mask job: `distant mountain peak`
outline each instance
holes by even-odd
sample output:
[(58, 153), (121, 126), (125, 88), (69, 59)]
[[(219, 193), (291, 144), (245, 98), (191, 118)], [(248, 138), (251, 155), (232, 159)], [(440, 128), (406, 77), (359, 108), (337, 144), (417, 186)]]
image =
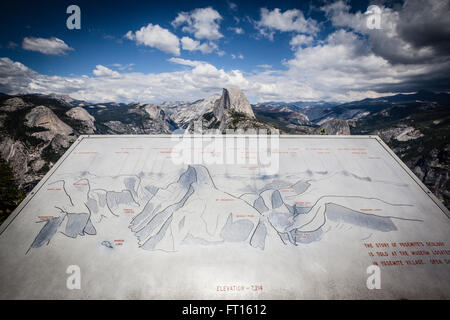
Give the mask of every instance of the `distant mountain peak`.
[(252, 108), (248, 100), (243, 92), (238, 88), (223, 88), (222, 96), (216, 102), (214, 108), (214, 113), (217, 118), (221, 120), (223, 119), (224, 113), (228, 110), (243, 113), (251, 118), (255, 118)]

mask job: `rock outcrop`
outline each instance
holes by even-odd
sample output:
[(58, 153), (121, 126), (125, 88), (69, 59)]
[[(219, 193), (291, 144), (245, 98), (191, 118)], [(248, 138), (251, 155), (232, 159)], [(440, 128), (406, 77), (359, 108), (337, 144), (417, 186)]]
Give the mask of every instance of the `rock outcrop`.
[(220, 99), (215, 102), (214, 110), (214, 114), (218, 120), (222, 120), (227, 111), (230, 111), (244, 114), (245, 115), (250, 118), (255, 118), (252, 108), (244, 93), (240, 89), (236, 88), (224, 88)]
[(313, 124), (309, 119), (307, 115), (287, 107), (274, 106), (269, 104), (265, 105), (261, 104), (253, 107), (253, 110), (257, 119), (259, 119), (274, 125), (281, 130), (287, 133), (292, 134), (313, 134), (312, 132), (314, 131)]
[(25, 108), (29, 106), (29, 104), (25, 103), (22, 98), (17, 97), (13, 97), (13, 98), (8, 99), (4, 102), (2, 107), (0, 107), (0, 111), (8, 112), (12, 112)]
[(14, 141), (12, 138), (6, 137), (0, 141), (0, 155), (5, 161), (9, 162), (14, 175), (17, 180), (23, 181), (25, 173), (28, 171), (28, 153), (24, 144), (20, 141)]
[(144, 106), (144, 109), (150, 117), (151, 119), (156, 120), (165, 120), (165, 114), (163, 110), (158, 106), (153, 104), (148, 104)]
[(350, 135), (350, 128), (346, 120), (338, 119), (333, 119), (325, 122), (316, 130), (316, 134), (338, 135)]
[[(216, 129), (222, 132), (226, 129), (234, 129), (232, 130), (240, 129), (244, 130), (255, 129), (260, 129), (273, 130), (274, 128), (257, 120), (254, 114), (251, 106), (244, 93), (239, 88), (224, 88), (221, 97), (215, 101), (212, 111), (204, 113), (200, 119), (202, 122), (203, 129)], [(188, 127), (191, 129), (192, 126)]]
[(193, 126), (193, 122), (201, 118), (205, 114), (212, 111), (217, 100), (220, 99), (220, 95), (216, 94), (208, 97), (191, 103), (181, 102), (175, 102), (171, 104), (167, 103), (163, 104), (164, 108), (168, 115), (180, 128), (185, 129), (191, 126)]
[(153, 104), (133, 103), (132, 104), (114, 107), (109, 107), (108, 110), (102, 106), (101, 108), (96, 107), (93, 111), (96, 117), (96, 121), (97, 133), (116, 134), (165, 134), (170, 133), (173, 128), (172, 122), (161, 107)]
[[(439, 199), (448, 207), (450, 206), (450, 143), (441, 149), (433, 148), (430, 153), (425, 154), (425, 153), (420, 156), (409, 159), (405, 159), (405, 164), (412, 169), (412, 170), (433, 193)], [(401, 147), (393, 148), (393, 151), (400, 155), (407, 150)]]
[(51, 109), (45, 106), (37, 106), (30, 111), (25, 117), (25, 125), (31, 128), (43, 128), (48, 130), (35, 132), (31, 135), (45, 141), (51, 141), (56, 135), (67, 136), (73, 133), (72, 128), (62, 121), (55, 115)]
[(75, 107), (70, 109), (70, 110), (66, 112), (66, 115), (73, 119), (82, 121), (83, 125), (84, 124), (86, 133), (91, 134), (96, 130), (94, 122), (95, 122), (95, 118), (88, 113), (84, 108), (80, 107)]

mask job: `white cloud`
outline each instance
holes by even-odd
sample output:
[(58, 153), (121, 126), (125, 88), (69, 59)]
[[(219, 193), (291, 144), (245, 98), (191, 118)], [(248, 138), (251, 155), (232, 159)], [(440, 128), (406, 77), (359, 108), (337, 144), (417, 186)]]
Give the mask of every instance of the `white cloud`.
[(210, 7), (205, 8), (198, 8), (193, 10), (189, 12), (180, 12), (177, 16), (172, 22), (172, 25), (175, 27), (183, 26), (182, 31), (193, 34), (196, 39), (218, 40), (223, 37), (219, 30), (222, 17), (218, 12)]
[(256, 66), (259, 68), (268, 69), (272, 68), (272, 65), (266, 64), (261, 64)]
[(164, 52), (178, 56), (180, 55), (180, 51), (179, 40), (177, 36), (166, 29), (161, 27), (158, 25), (154, 25), (150, 23), (135, 32), (129, 31), (125, 34), (125, 38), (136, 41), (138, 44), (142, 44), (151, 47), (156, 48)]
[(66, 52), (74, 49), (70, 47), (61, 39), (54, 37), (50, 38), (46, 38), (24, 37), (22, 44), (22, 48), (26, 50), (35, 51), (45, 54), (50, 55), (62, 55), (68, 53)]
[(134, 33), (131, 30), (127, 32), (124, 36), (126, 39), (134, 41), (135, 40), (136, 40)]
[(98, 77), (119, 77), (120, 75), (119, 73), (110, 69), (106, 67), (101, 65), (97, 65), (96, 67), (97, 68), (93, 70), (93, 74)]
[[(449, 58), (422, 62), (392, 63), (389, 58), (380, 54), (371, 46), (374, 35), (353, 31), (339, 29), (323, 40), (311, 42), (310, 35), (292, 38), (291, 43), (294, 54), (284, 62), (284, 68), (278, 70), (268, 65), (259, 65), (257, 69), (248, 74), (238, 70), (218, 68), (210, 63), (173, 57), (167, 60), (180, 66), (178, 71), (158, 73), (124, 72), (118, 73), (100, 65), (95, 68), (93, 76), (67, 77), (42, 75), (19, 63), (6, 58), (0, 58), (0, 92), (11, 93), (30, 92), (67, 94), (79, 99), (95, 101), (136, 101), (157, 103), (167, 100), (194, 100), (205, 97), (213, 93), (220, 93), (222, 87), (233, 86), (242, 88), (251, 101), (302, 101), (323, 100), (344, 101), (388, 95), (394, 92), (411, 92), (423, 88), (434, 90), (448, 91), (448, 76), (450, 68)], [(185, 40), (183, 47), (194, 49), (202, 42), (195, 40)], [(127, 35), (135, 40), (135, 34), (131, 32)], [(308, 46), (300, 45), (308, 42)], [(399, 30), (391, 28), (392, 32)]]
[[(58, 76), (50, 76), (37, 73), (18, 62), (13, 61), (8, 58), (0, 58), (0, 91), (11, 94), (26, 93), (40, 93), (45, 94), (54, 93), (67, 94), (77, 99), (102, 102), (111, 101), (117, 101), (130, 102), (134, 101), (159, 103), (164, 101), (180, 99), (193, 101), (210, 95), (214, 93), (220, 93), (222, 87), (240, 87), (244, 89), (249, 87), (249, 83), (240, 70), (223, 70), (203, 61), (195, 61), (173, 57), (168, 61), (190, 67), (179, 71), (158, 73), (142, 73), (138, 72), (122, 73), (118, 76), (107, 77), (89, 76), (68, 77)], [(96, 70), (105, 70), (97, 66)]]
[(229, 29), (233, 31), (237, 34), (244, 34), (244, 30), (242, 28), (238, 27), (230, 27)]
[(237, 55), (233, 54), (231, 54), (232, 59), (238, 59), (236, 58), (243, 59), (244, 59), (244, 56), (241, 54)]
[(398, 6), (394, 9), (378, 5), (381, 10), (381, 29), (369, 29), (366, 24), (367, 16), (362, 12), (350, 13), (350, 7), (345, 1), (340, 1), (320, 7), (335, 27), (345, 27), (367, 36), (373, 52), (393, 64), (410, 64), (433, 63), (437, 60), (442, 60), (442, 57), (450, 55), (450, 20), (448, 16), (450, 9), (450, 2), (437, 0), (405, 0), (403, 4)]
[(261, 18), (255, 25), (262, 35), (272, 39), (275, 31), (288, 32), (296, 32), (315, 35), (319, 30), (317, 22), (312, 18), (305, 19), (303, 12), (297, 9), (287, 10), (282, 13), (278, 7), (271, 11), (265, 8), (261, 8)]
[(228, 0), (227, 1), (227, 3), (230, 9), (234, 11), (236, 11), (238, 8), (237, 4), (232, 2)]
[(391, 66), (388, 62), (368, 51), (360, 52), (361, 39), (351, 32), (339, 31), (329, 36), (323, 43), (307, 48), (298, 48), (293, 59), (286, 61), (287, 70), (272, 70), (269, 65), (261, 65), (262, 70), (247, 74), (239, 70), (224, 70), (206, 62), (172, 57), (168, 61), (186, 67), (178, 71), (158, 73), (124, 72), (119, 74), (99, 64), (94, 71), (94, 76), (67, 77), (42, 75), (8, 58), (0, 58), (0, 92), (13, 94), (22, 93), (55, 93), (66, 94), (78, 99), (103, 102), (108, 101), (129, 102), (134, 101), (158, 103), (163, 101), (180, 99), (193, 101), (220, 92), (223, 87), (231, 86), (243, 89), (251, 101), (295, 101), (330, 100), (345, 101), (387, 95), (396, 89), (389, 90), (422, 75), (433, 75), (438, 79), (442, 74), (441, 70), (448, 70), (448, 63), (430, 67)]
[(200, 42), (192, 39), (188, 37), (184, 37), (181, 39), (182, 47), (185, 50), (191, 51), (198, 50), (198, 48), (200, 44)]
[(132, 70), (134, 65), (136, 64), (132, 63), (124, 64), (117, 63), (113, 63), (115, 64), (111, 64), (112, 67), (117, 68), (117, 69), (122, 71), (126, 70), (130, 71)]
[(321, 44), (304, 48), (298, 46), (294, 58), (285, 62), (289, 70), (283, 75), (288, 78), (296, 79), (295, 82), (302, 82), (312, 88), (324, 99), (351, 100), (358, 96), (363, 96), (365, 91), (372, 96), (376, 93), (383, 96), (384, 92), (401, 90), (410, 91), (415, 91), (419, 88), (411, 89), (411, 85), (422, 86), (421, 79), (426, 74), (428, 83), (437, 82), (446, 75), (441, 70), (448, 70), (450, 66), (449, 61), (433, 65), (393, 65), (388, 61), (371, 51), (366, 39), (355, 33), (341, 29), (331, 34)]
[(311, 44), (313, 41), (313, 37), (300, 34), (301, 35), (297, 35), (292, 38), (289, 44), (294, 48), (299, 46)]
[(171, 58), (167, 61), (174, 63), (182, 65), (194, 67), (199, 65), (203, 63), (205, 63), (200, 61), (191, 60), (180, 58)]
[(182, 47), (184, 50), (191, 51), (199, 51), (205, 54), (207, 53), (211, 53), (212, 52), (217, 48), (215, 44), (211, 43), (209, 44), (205, 42), (204, 43), (200, 43), (200, 41), (194, 40), (192, 38), (188, 37), (182, 37), (181, 39)]

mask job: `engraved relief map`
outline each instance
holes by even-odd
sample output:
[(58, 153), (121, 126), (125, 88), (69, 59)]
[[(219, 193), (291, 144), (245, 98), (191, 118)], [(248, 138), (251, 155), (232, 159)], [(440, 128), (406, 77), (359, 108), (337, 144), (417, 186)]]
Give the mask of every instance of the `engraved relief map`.
[[(446, 209), (439, 206), (389, 152), (378, 139), (369, 137), (280, 137), (277, 145), (269, 148), (272, 156), (276, 156), (276, 169), (269, 173), (261, 170), (257, 158), (257, 144), (248, 143), (228, 145), (214, 154), (235, 152), (234, 162), (223, 163), (211, 161), (175, 162), (177, 139), (155, 136), (93, 136), (80, 138), (36, 188), (16, 215), (2, 226), (0, 241), (1, 269), (11, 269), (12, 278), (0, 278), (0, 287), (15, 287), (17, 291), (2, 291), (1, 295), (19, 297), (81, 297), (83, 293), (68, 291), (54, 279), (64, 279), (64, 271), (68, 264), (79, 265), (85, 276), (85, 295), (95, 298), (229, 298), (344, 298), (357, 297), (397, 298), (420, 297), (428, 290), (439, 297), (449, 297), (448, 287), (433, 279), (432, 272), (450, 280), (449, 221)], [(365, 285), (366, 267), (372, 264), (380, 265), (385, 281), (392, 279), (384, 292), (370, 292)], [(22, 289), (37, 281), (41, 288)], [(400, 285), (412, 280), (413, 290)], [(200, 154), (209, 153), (208, 148), (202, 145)], [(194, 143), (183, 148), (200, 149)]]

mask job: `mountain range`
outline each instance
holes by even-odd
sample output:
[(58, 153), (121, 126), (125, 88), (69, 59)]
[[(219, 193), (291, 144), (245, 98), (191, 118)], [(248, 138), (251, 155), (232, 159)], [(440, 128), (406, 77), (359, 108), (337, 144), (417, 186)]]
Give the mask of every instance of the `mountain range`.
[[(421, 91), (414, 94), (402, 94), (350, 102), (342, 104), (329, 102), (268, 102), (251, 105), (241, 90), (236, 88), (224, 88), (222, 92), (193, 102), (176, 101), (159, 104), (136, 103), (92, 103), (57, 94), (46, 95), (38, 94), (12, 95), (0, 94), (0, 154), (2, 171), (13, 175), (18, 189), (29, 192), (53, 165), (77, 137), (82, 134), (168, 134), (174, 132), (193, 131), (195, 121), (201, 121), (202, 129), (215, 129), (222, 132), (228, 129), (278, 129), (281, 134), (364, 134), (379, 135), (407, 165), (435, 194), (446, 206), (450, 208), (450, 181), (449, 176), (450, 142), (450, 94)], [(0, 214), (14, 209), (11, 200), (7, 203), (1, 198)]]

